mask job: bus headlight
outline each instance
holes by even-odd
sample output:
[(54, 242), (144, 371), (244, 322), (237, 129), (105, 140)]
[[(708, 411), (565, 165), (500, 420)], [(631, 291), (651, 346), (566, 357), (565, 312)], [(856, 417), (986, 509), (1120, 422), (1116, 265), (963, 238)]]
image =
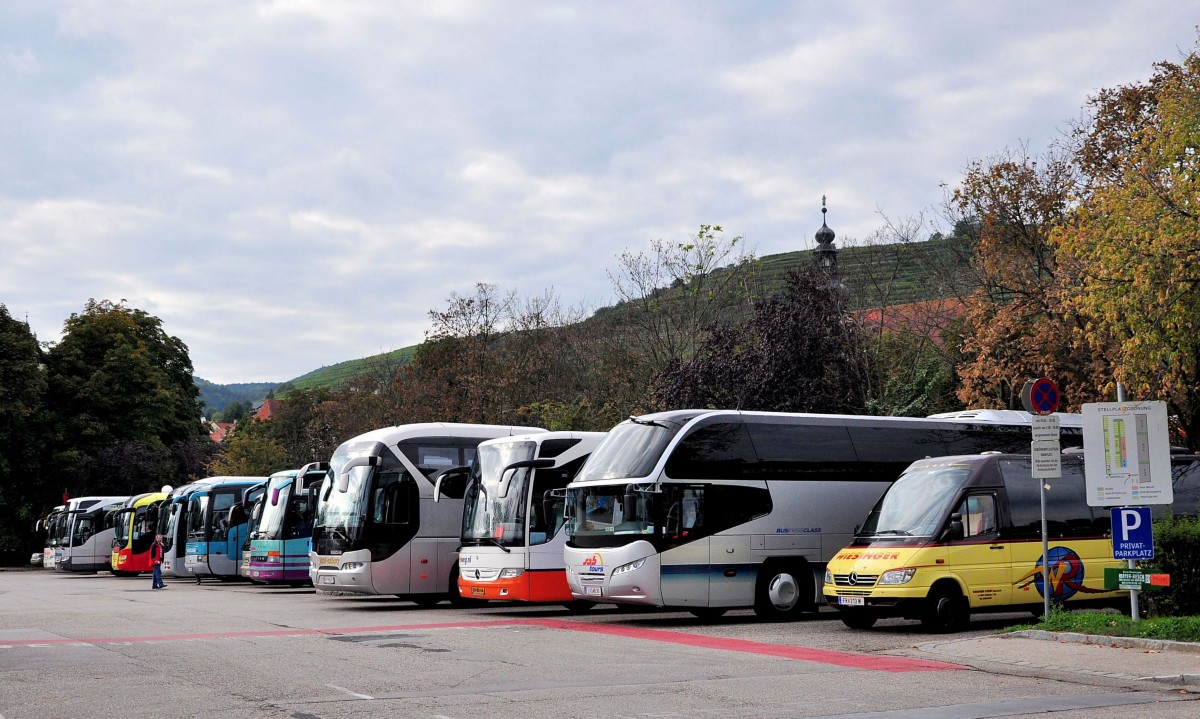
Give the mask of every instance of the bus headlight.
[(642, 558), (637, 560), (636, 560), (617, 567), (613, 569), (611, 574), (614, 576), (618, 574), (638, 569), (642, 567), (646, 562), (646, 558)]
[(361, 568), (366, 565), (362, 562), (347, 562), (341, 565), (341, 569), (344, 571), (355, 570)]
[(523, 575), (525, 571), (523, 568), (505, 568), (500, 571), (499, 578), (502, 579), (509, 579), (518, 577)]
[(912, 579), (916, 572), (916, 568), (905, 568), (903, 569), (889, 570), (880, 575), (877, 585), (898, 585), (907, 583)]
[(832, 572), (827, 568), (825, 571), (823, 581), (824, 584), (834, 584), (833, 576)]

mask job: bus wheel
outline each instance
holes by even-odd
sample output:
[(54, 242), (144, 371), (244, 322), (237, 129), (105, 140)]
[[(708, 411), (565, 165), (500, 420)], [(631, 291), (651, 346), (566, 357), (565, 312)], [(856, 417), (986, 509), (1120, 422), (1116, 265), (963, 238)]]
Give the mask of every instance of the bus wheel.
[(764, 565), (760, 571), (756, 583), (754, 612), (759, 616), (774, 621), (795, 619), (812, 604), (813, 591), (811, 573), (804, 565), (798, 567), (777, 563)]
[(727, 612), (727, 608), (717, 607), (700, 607), (688, 610), (694, 616), (703, 620), (711, 620), (719, 618)]
[(945, 584), (933, 587), (926, 600), (925, 611), (921, 619), (923, 626), (927, 629), (938, 632), (952, 632), (957, 631), (965, 627), (969, 621), (969, 607), (966, 599), (956, 587)]
[(875, 625), (877, 618), (874, 614), (866, 611), (853, 611), (842, 610), (838, 614), (845, 626), (852, 629), (861, 630), (869, 629)]

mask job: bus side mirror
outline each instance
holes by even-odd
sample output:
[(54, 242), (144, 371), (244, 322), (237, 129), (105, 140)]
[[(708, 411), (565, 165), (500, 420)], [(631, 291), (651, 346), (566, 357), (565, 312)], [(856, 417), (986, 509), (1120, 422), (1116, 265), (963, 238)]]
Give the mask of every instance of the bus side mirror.
[(342, 468), (338, 475), (336, 483), (337, 489), (340, 493), (344, 493), (348, 491), (349, 481), (349, 472), (355, 468), (366, 466), (374, 467), (380, 465), (380, 457), (377, 455), (370, 455), (351, 458)]
[(636, 514), (637, 496), (630, 485), (626, 490), (622, 498), (622, 516), (625, 521)]
[(435, 481), (434, 488), (434, 503), (439, 502), (444, 490), (445, 495), (449, 498), (461, 499), (466, 489), (465, 483), (470, 471), (470, 466), (456, 466), (447, 469), (440, 474)]
[(555, 463), (554, 459), (545, 458), (540, 459), (526, 460), (513, 463), (505, 467), (501, 475), (499, 494), (499, 498), (505, 498), (508, 492), (509, 486), (516, 470), (524, 468), (531, 468), (536, 469), (553, 467)]
[(230, 507), (228, 514), (228, 525), (231, 527), (247, 523), (247, 517), (243, 505), (239, 504), (235, 504)]

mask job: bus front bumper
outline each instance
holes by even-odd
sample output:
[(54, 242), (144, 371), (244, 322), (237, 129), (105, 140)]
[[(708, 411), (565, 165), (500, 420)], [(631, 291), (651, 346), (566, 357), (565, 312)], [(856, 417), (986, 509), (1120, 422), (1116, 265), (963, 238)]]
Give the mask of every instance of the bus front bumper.
[(369, 562), (341, 556), (342, 557), (318, 557), (318, 566), (312, 580), (314, 588), (319, 592), (332, 593), (375, 594)]

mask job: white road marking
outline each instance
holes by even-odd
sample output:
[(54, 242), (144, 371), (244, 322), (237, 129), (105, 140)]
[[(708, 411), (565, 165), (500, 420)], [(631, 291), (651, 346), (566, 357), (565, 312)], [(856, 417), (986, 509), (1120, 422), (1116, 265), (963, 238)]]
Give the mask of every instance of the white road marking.
[(361, 699), (370, 700), (375, 699), (372, 696), (354, 692), (349, 689), (331, 684), (326, 684), (326, 686), (345, 693), (353, 697)]

